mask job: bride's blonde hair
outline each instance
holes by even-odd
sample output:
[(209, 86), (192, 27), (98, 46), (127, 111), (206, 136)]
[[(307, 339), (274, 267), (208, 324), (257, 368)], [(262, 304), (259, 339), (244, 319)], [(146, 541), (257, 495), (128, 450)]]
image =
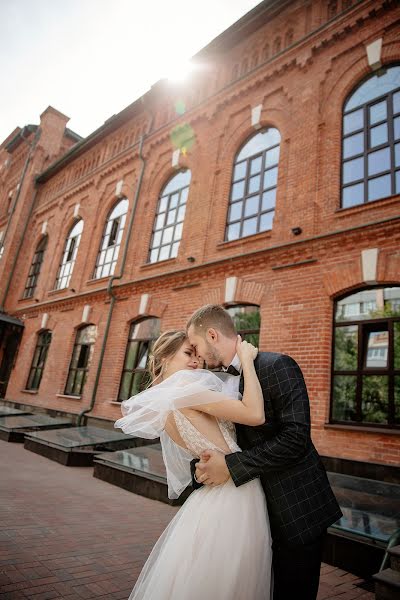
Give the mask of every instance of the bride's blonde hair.
[(159, 337), (154, 343), (151, 352), (149, 356), (148, 369), (152, 380), (150, 385), (152, 385), (161, 378), (165, 369), (165, 360), (173, 357), (185, 341), (187, 338), (186, 332), (181, 330), (171, 330), (163, 333)]

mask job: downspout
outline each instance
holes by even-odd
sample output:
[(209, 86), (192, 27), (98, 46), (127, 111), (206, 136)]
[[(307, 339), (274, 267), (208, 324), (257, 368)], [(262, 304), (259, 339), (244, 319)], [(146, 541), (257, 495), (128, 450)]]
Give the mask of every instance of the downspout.
[[(8, 277), (6, 286), (0, 302), (0, 311), (4, 313), (4, 306), (15, 270), (19, 255), (30, 220), (35, 204), (38, 189), (36, 187), (34, 194), (26, 221), (25, 222), (24, 227), (13, 261)], [(17, 194), (13, 203), (12, 208), (1, 244), (4, 246), (4, 242), (20, 195), (29, 163), (31, 161), (33, 152), (40, 137), (40, 129), (39, 127), (31, 144), (26, 139), (20, 132), (21, 137), (31, 146), (28, 154), (19, 183)]]
[(109, 281), (107, 289), (107, 293), (111, 296), (109, 311), (100, 353), (100, 356), (91, 398), (90, 405), (79, 413), (77, 421), (77, 427), (81, 426), (84, 415), (92, 411), (94, 406), (102, 368), (103, 362), (114, 306), (117, 300), (114, 294), (112, 287), (114, 281), (122, 278), (126, 261), (129, 244), (131, 236), (139, 197), (141, 189), (146, 162), (143, 156), (143, 147), (144, 139), (151, 133), (154, 117), (151, 113), (150, 122), (147, 134), (141, 136), (139, 144), (139, 156), (142, 166), (134, 197), (132, 209), (128, 226), (127, 236), (122, 259), (120, 274), (112, 276)]

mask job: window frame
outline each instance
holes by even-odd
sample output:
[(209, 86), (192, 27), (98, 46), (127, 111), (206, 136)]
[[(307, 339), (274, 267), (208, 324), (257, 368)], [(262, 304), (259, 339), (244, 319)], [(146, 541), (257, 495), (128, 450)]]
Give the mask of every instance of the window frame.
[[(393, 95), (400, 93), (400, 86), (392, 90), (354, 107), (346, 113), (345, 108), (351, 98), (363, 84), (373, 77), (377, 76), (376, 72), (362, 79), (347, 96), (343, 104), (341, 120), (341, 150), (340, 173), (340, 209), (345, 210), (355, 207), (361, 206), (396, 196), (400, 193), (396, 191), (396, 172), (400, 172), (400, 164), (396, 167), (395, 160), (395, 146), (400, 145), (400, 138), (394, 139), (394, 122), (396, 118), (400, 119), (400, 111), (394, 113), (393, 108)], [(390, 156), (390, 168), (371, 175), (368, 174), (368, 159), (370, 155), (387, 148)], [(369, 182), (376, 180), (390, 174), (391, 194), (369, 200)], [(364, 177), (344, 182), (344, 166), (352, 161), (362, 159)], [(363, 151), (348, 157), (344, 157), (344, 143), (346, 139), (362, 134), (363, 142)], [(363, 185), (363, 201), (344, 206), (344, 190), (358, 185)], [(370, 134), (371, 130), (385, 123), (387, 124), (387, 141), (372, 147), (370, 143)], [(345, 134), (345, 117), (362, 110), (363, 118), (363, 126)], [(370, 108), (385, 101), (387, 109), (386, 117), (371, 124), (370, 119)], [(393, 67), (399, 67), (400, 63), (392, 63), (381, 68), (387, 71)]]
[[(87, 376), (90, 366), (90, 362), (92, 355), (95, 339), (92, 342), (84, 344), (78, 341), (78, 337), (83, 330), (90, 328), (96, 328), (94, 324), (89, 324), (81, 327), (76, 331), (75, 336), (74, 345), (72, 351), (64, 390), (64, 394), (70, 396), (81, 397), (83, 392), (84, 387), (87, 380)], [(88, 350), (86, 355), (87, 359), (84, 367), (72, 366), (78, 347), (82, 347), (87, 345)], [(79, 394), (73, 393), (76, 384), (77, 374), (83, 372), (82, 380), (79, 384)], [(73, 380), (73, 384), (69, 386), (70, 377), (72, 372), (74, 373)], [(80, 356), (80, 350), (77, 356), (78, 360)]]
[[(336, 322), (337, 303), (346, 298), (360, 292), (378, 290), (399, 286), (395, 284), (388, 284), (354, 290), (335, 299), (333, 313), (331, 355), (330, 405), (329, 410), (329, 424), (336, 425), (369, 428), (373, 430), (377, 429), (400, 430), (400, 422), (395, 424), (395, 377), (400, 377), (400, 368), (395, 368), (394, 345), (394, 323), (400, 323), (400, 316), (385, 316), (368, 319), (348, 319)], [(362, 420), (363, 377), (376, 376), (387, 377), (388, 388), (387, 419), (386, 423)], [(355, 409), (356, 419), (350, 420), (341, 420), (333, 417), (334, 407), (334, 376), (356, 377), (355, 402)], [(351, 327), (357, 327), (357, 365), (355, 369), (335, 369), (335, 351), (336, 329), (342, 327)], [(368, 344), (367, 334), (374, 331), (383, 331), (388, 330), (388, 350), (387, 354), (388, 360), (387, 367), (366, 367)]]
[[(136, 319), (130, 323), (127, 342), (126, 343), (123, 366), (122, 368), (119, 387), (118, 391), (117, 402), (123, 402), (126, 398), (122, 396), (122, 390), (124, 383), (124, 377), (128, 372), (130, 375), (129, 394), (128, 398), (134, 395), (132, 392), (135, 382), (135, 378), (136, 374), (142, 374), (139, 385), (139, 389), (144, 384), (145, 378), (149, 373), (147, 368), (149, 355), (153, 343), (159, 336), (161, 332), (161, 320), (159, 317), (151, 316), (147, 316), (142, 318)], [(158, 332), (156, 336), (151, 338), (137, 337), (133, 337), (135, 326), (146, 321), (147, 320), (153, 320), (158, 322)], [(125, 367), (127, 360), (131, 342), (136, 342), (138, 345), (135, 361), (136, 366), (129, 369)], [(146, 353), (147, 351), (146, 368), (141, 368), (137, 367), (140, 356), (140, 350), (141, 346), (147, 344)]]
[[(48, 352), (52, 339), (52, 330), (45, 330), (38, 333), (37, 339), (34, 351), (28, 376), (25, 388), (27, 390), (37, 391), (39, 389), (47, 359)], [(39, 378), (35, 388), (32, 383), (36, 380), (38, 371), (40, 371)], [(40, 361), (43, 364), (40, 366)]]
[(39, 242), (36, 247), (32, 261), (30, 267), (24, 289), (23, 295), (23, 299), (27, 299), (32, 298), (35, 292), (37, 285), (41, 269), (42, 264), (44, 259), (44, 254), (47, 248), (48, 242), (48, 237), (46, 234)]

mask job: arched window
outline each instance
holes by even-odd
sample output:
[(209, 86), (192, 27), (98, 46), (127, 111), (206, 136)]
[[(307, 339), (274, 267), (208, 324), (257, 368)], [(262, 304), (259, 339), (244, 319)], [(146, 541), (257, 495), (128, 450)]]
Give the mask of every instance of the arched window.
[(381, 70), (367, 78), (353, 91), (344, 104), (343, 116), (342, 179), (342, 207), (345, 208), (388, 197), (400, 193), (400, 66), (393, 66)]
[(149, 381), (148, 371), (146, 370), (150, 351), (153, 341), (160, 336), (160, 320), (157, 318), (146, 318), (132, 323), (130, 329), (119, 393), (118, 400), (122, 401), (143, 390)]
[(331, 422), (386, 426), (400, 427), (400, 287), (380, 287), (351, 294), (336, 302), (335, 312), (333, 352), (333, 371), (331, 405)]
[(93, 277), (95, 279), (112, 275), (114, 272), (117, 261), (123, 233), (125, 224), (128, 207), (128, 201), (125, 197), (117, 203), (109, 214), (104, 228), (101, 242)]
[(39, 388), (42, 376), (46, 361), (48, 351), (51, 341), (52, 333), (48, 330), (42, 332), (38, 335), (37, 344), (34, 353), (30, 371), (25, 389), (36, 390)]
[(25, 287), (23, 298), (29, 298), (33, 297), (37, 284), (38, 279), (40, 272), (41, 267), (43, 260), (44, 253), (47, 247), (48, 237), (44, 236), (37, 246), (33, 257)]
[(251, 137), (242, 148), (235, 158), (225, 239), (233, 240), (260, 232), (272, 229), (275, 205), (280, 145), (280, 132), (274, 128), (268, 128)]
[(236, 305), (231, 305), (226, 307), (227, 312), (231, 315), (238, 333), (244, 339), (259, 348), (260, 317), (259, 306), (248, 304), (249, 305), (241, 304)]
[(75, 262), (78, 249), (83, 228), (83, 220), (79, 220), (72, 228), (66, 240), (63, 253), (56, 280), (55, 289), (62, 289), (68, 287)]
[(263, 52), (263, 60), (268, 60), (270, 57), (270, 48), (268, 43), (264, 45)]
[(151, 242), (150, 246), (149, 259), (151, 263), (172, 258), (177, 256), (181, 238), (188, 194), (191, 177), (191, 170), (186, 170), (178, 173), (172, 177), (162, 191), (158, 203)]
[(277, 54), (278, 53), (281, 51), (281, 39), (280, 37), (276, 37), (273, 44), (273, 54)]
[(66, 387), (65, 388), (65, 394), (79, 396), (82, 394), (90, 364), (96, 337), (96, 325), (89, 325), (78, 330), (76, 336), (72, 357), (70, 364)]
[(294, 33), (293, 30), (294, 29), (290, 29), (286, 32), (285, 37), (285, 47), (286, 47), (290, 46), (293, 42)]

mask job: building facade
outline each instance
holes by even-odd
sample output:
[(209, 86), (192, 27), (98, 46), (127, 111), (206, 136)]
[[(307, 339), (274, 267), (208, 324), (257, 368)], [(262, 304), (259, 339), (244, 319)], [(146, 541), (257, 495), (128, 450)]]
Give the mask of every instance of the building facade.
[(193, 57), (198, 71), (180, 87), (161, 80), (140, 98), (82, 141), (65, 127), (68, 119), (50, 107), (42, 116), (40, 126), (14, 132), (0, 147), (0, 209), (2, 318), (21, 333), (14, 353), (3, 351), (4, 397), (9, 402), (93, 419), (111, 425), (120, 415), (120, 401), (141, 389), (150, 343), (163, 330), (183, 327), (190, 314), (203, 303), (220, 302), (230, 309), (244, 335), (259, 340), (260, 349), (290, 354), (302, 367), (310, 397), (313, 441), (323, 456), (390, 466), (400, 464), (400, 8), (396, 1), (265, 0)]

